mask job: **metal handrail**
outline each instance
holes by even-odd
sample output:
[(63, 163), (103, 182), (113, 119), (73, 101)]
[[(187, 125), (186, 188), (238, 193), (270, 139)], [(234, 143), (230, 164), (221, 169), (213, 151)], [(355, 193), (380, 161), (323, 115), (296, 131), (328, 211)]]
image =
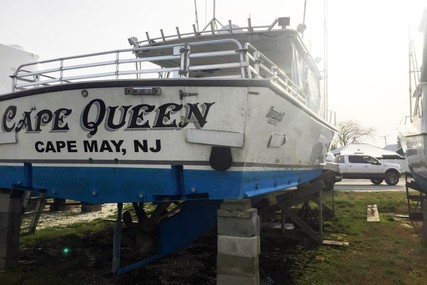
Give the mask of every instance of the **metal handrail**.
[[(14, 91), (40, 87), (39, 85), (68, 83), (73, 80), (76, 81), (115, 76), (118, 80), (122, 75), (130, 76), (135, 75), (137, 79), (139, 74), (154, 74), (158, 75), (161, 72), (178, 72), (180, 77), (188, 77), (187, 71), (194, 70), (206, 70), (218, 68), (222, 69), (239, 67), (243, 69), (246, 68), (247, 64), (241, 63), (244, 59), (242, 47), (238, 41), (233, 39), (225, 39), (193, 43), (143, 47), (126, 49), (75, 56), (43, 61), (21, 65), (16, 71), (12, 77)], [(235, 62), (220, 65), (216, 64), (211, 64), (195, 66), (190, 66), (190, 59), (215, 58), (236, 55)], [(231, 50), (227, 50), (208, 52), (194, 52), (190, 50), (193, 47), (204, 45), (222, 45), (225, 44), (232, 44), (236, 47)], [(158, 63), (165, 62), (170, 63), (176, 61), (176, 66), (167, 68), (151, 67), (143, 69), (139, 66), (143, 63), (154, 62)], [(146, 56), (144, 53), (152, 52), (157, 50), (161, 51), (164, 50), (165, 55)], [(102, 60), (94, 61), (97, 57), (109, 56), (108, 60)], [(173, 51), (176, 47), (181, 48), (179, 54), (174, 54)], [(74, 64), (71, 62), (76, 61), (88, 61), (91, 63), (84, 63)], [(130, 64), (134, 64), (131, 69), (123, 69)], [(74, 71), (79, 71), (79, 74), (69, 74)], [(240, 74), (244, 76), (245, 72), (241, 70)], [(95, 68), (103, 68), (96, 72)]]
[(301, 102), (305, 102), (305, 98), (303, 96), (304, 92), (290, 79), (284, 71), (277, 66), (274, 62), (257, 50), (254, 46), (249, 43), (245, 43), (244, 47), (247, 51), (247, 62), (254, 64), (252, 65), (249, 64), (249, 77), (252, 78), (263, 78), (262, 72), (266, 73), (269, 77), (278, 83), (280, 87), (281, 87), (291, 94)]
[[(177, 76), (183, 78), (192, 78), (194, 72), (220, 70), (220, 72), (211, 77), (221, 76), (221, 71), (225, 76), (244, 78), (266, 78), (276, 82), (278, 86), (286, 91), (301, 102), (306, 102), (302, 90), (271, 60), (260, 52), (253, 46), (247, 42), (243, 47), (240, 42), (234, 39), (221, 39), (219, 40), (202, 41), (156, 46), (150, 46), (95, 53), (43, 61), (21, 65), (12, 76), (14, 91), (24, 90), (44, 86), (92, 80), (98, 80), (112, 78), (118, 79), (141, 78), (141, 75), (147, 76), (151, 74), (160, 77), (164, 74)], [(158, 65), (152, 66), (141, 66), (154, 62)], [(209, 48), (196, 51), (196, 47), (209, 47)], [(219, 60), (227, 56), (227, 62)], [(38, 71), (36, 67), (41, 67)], [(230, 70), (227, 74), (225, 70)]]
[[(202, 31), (198, 31), (193, 23), (193, 32), (181, 33), (178, 27), (176, 27), (176, 34), (169, 35), (165, 36), (163, 29), (160, 29), (161, 37), (151, 38), (148, 33), (146, 31), (146, 39), (139, 41), (135, 38), (131, 38), (135, 41), (131, 44), (138, 45), (155, 45), (161, 42), (165, 43), (169, 41), (180, 40), (184, 38), (189, 38), (193, 37), (199, 39), (204, 36), (208, 36), (227, 33), (231, 35), (238, 33), (253, 33), (259, 31), (270, 31), (279, 23), (279, 19), (275, 19), (270, 25), (252, 26), (251, 20), (252, 19), (248, 18), (248, 23), (247, 27), (241, 27), (233, 25), (231, 20), (228, 21), (228, 28), (221, 25), (221, 29), (216, 28), (216, 25), (212, 25), (212, 20)], [(210, 26), (210, 30), (206, 29)]]

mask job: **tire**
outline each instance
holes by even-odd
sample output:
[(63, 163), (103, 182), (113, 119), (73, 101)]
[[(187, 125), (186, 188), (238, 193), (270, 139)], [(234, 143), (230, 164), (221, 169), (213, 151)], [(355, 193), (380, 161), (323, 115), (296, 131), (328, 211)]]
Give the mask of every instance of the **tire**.
[(400, 176), (398, 172), (394, 171), (391, 171), (387, 173), (386, 174), (385, 180), (388, 185), (396, 185), (399, 181)]
[(324, 178), (322, 179), (325, 186), (324, 190), (329, 191), (333, 190), (335, 182), (335, 172), (333, 171), (327, 170), (329, 171), (325, 171), (322, 176)]
[(376, 185), (380, 185), (383, 181), (383, 179), (379, 178), (374, 178), (370, 179), (371, 182)]

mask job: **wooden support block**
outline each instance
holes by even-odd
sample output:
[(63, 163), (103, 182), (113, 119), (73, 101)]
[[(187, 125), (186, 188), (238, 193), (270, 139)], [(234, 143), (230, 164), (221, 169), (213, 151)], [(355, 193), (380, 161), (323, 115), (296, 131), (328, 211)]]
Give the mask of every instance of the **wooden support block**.
[(367, 208), (367, 221), (370, 222), (379, 222), (380, 220), (377, 206), (376, 204), (374, 205), (368, 205)]
[(11, 268), (17, 265), (18, 260), (20, 232), (23, 210), (23, 191), (1, 191), (0, 196), (0, 206), (5, 207), (1, 209), (0, 218), (0, 270), (3, 270)]
[(341, 246), (349, 246), (349, 242), (339, 241), (328, 240), (324, 240), (323, 239), (322, 244), (326, 245)]

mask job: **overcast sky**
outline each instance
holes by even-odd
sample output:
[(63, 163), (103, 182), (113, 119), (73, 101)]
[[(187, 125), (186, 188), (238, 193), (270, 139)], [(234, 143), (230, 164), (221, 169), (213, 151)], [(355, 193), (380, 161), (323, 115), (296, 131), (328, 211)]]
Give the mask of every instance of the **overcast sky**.
[[(329, 109), (336, 111), (338, 121), (352, 119), (360, 122), (362, 126), (376, 128), (376, 137), (370, 142), (379, 146), (384, 147), (385, 135), (388, 144), (396, 142), (398, 124), (403, 117), (409, 113), (408, 92), (408, 35), (410, 30), (413, 37), (418, 36), (417, 28), (424, 8), (427, 4), (425, 0), (329, 0), (328, 6), (329, 96)], [(48, 59), (107, 50), (126, 48), (130, 47), (126, 39), (133, 36), (143, 39), (148, 31), (152, 37), (160, 36), (159, 29), (164, 29), (166, 34), (174, 33), (177, 25), (182, 32), (190, 32), (195, 21), (194, 0), (62, 0), (0, 0), (0, 43), (20, 45), (27, 51), (37, 54), (43, 59)], [(222, 24), (227, 24), (229, 20), (240, 26), (246, 26), (248, 17), (251, 17), (253, 25), (267, 25), (279, 16), (291, 16), (291, 27), (295, 28), (303, 19), (304, 0), (216, 0), (216, 17)], [(314, 57), (323, 57), (323, 14), (324, 2), (320, 0), (307, 0), (306, 20), (307, 30), (304, 37)], [(197, 0), (199, 27), (203, 28), (211, 19), (213, 14), (213, 0)]]

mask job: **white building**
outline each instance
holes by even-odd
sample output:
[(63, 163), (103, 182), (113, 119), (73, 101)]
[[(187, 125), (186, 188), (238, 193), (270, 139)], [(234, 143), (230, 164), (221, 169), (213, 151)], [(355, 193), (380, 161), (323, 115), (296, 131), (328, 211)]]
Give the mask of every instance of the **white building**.
[(38, 56), (34, 54), (25, 51), (20, 47), (16, 46), (12, 46), (0, 44), (0, 94), (3, 94), (12, 92), (12, 81), (11, 77), (19, 65), (26, 63), (34, 62), (38, 61)]

